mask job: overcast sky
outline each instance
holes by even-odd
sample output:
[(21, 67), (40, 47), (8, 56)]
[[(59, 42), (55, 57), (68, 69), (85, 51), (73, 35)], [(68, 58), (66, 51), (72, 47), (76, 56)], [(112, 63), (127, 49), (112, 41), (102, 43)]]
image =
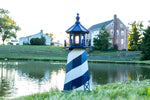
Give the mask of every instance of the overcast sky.
[(20, 26), (22, 30), (18, 32), (17, 31), (18, 38), (21, 37), (27, 36), (38, 33), (42, 29), (44, 33), (53, 33), (56, 38), (55, 40), (63, 40), (65, 37), (65, 31), (74, 24), (76, 20), (75, 18), (77, 13), (81, 14), (80, 15), (80, 20), (81, 24), (87, 28), (87, 29), (93, 25), (102, 22), (113, 19), (114, 14), (117, 14), (117, 16), (127, 27), (129, 23), (135, 21), (144, 21), (144, 25), (147, 26), (150, 19), (150, 12), (149, 14), (150, 6), (149, 8), (150, 1), (148, 0), (1, 0), (0, 3), (0, 8), (6, 9), (10, 12), (9, 16), (16, 21), (18, 26)]

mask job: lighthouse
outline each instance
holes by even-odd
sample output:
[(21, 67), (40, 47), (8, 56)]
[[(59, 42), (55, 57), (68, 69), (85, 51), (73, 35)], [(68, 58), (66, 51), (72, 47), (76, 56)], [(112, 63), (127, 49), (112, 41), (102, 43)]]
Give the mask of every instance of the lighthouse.
[(90, 40), (89, 43), (85, 43), (85, 35), (89, 33), (89, 32), (85, 27), (81, 25), (79, 19), (80, 19), (79, 14), (77, 14), (76, 21), (74, 25), (69, 28), (66, 32), (68, 35), (69, 33), (69, 46), (66, 46), (66, 42), (65, 40), (64, 47), (65, 49), (69, 49), (69, 51), (67, 61), (66, 72), (65, 76), (64, 87), (63, 91), (67, 91), (75, 89), (77, 90), (81, 90), (90, 91), (89, 76), (89, 72), (87, 58), (87, 53), (86, 48), (91, 48), (90, 44)]

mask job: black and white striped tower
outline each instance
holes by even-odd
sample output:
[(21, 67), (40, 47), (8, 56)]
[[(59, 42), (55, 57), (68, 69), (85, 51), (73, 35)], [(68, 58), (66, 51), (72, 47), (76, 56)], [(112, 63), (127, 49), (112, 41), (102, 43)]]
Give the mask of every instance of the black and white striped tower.
[[(68, 48), (69, 50), (67, 61), (66, 74), (65, 76), (64, 91), (67, 91), (75, 89), (78, 90), (83, 90), (90, 91), (89, 76), (88, 64), (87, 59), (87, 55), (86, 48), (91, 48), (90, 43), (85, 43), (85, 35), (89, 33), (89, 31), (80, 24), (79, 20), (80, 18), (78, 13), (77, 15), (75, 24), (66, 31), (69, 35), (69, 46), (66, 46), (66, 40), (64, 44), (65, 45), (64, 48)], [(86, 41), (88, 41), (87, 39)]]

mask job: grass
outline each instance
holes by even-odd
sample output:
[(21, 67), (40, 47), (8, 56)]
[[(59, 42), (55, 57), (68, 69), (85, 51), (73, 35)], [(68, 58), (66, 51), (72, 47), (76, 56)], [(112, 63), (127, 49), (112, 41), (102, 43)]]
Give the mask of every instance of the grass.
[(55, 59), (53, 60), (57, 59), (62, 60), (67, 60), (65, 59), (67, 56), (67, 51), (63, 49), (60, 47), (44, 46), (27, 46), (29, 45), (21, 46), (18, 45), (12, 46), (1, 45), (0, 48), (0, 58), (2, 59), (6, 58), (11, 59), (38, 59), (36, 60), (41, 59), (41, 60), (43, 59), (50, 60)]
[(133, 61), (138, 60), (142, 57), (140, 56), (142, 56), (141, 51), (105, 51), (103, 52), (95, 50), (93, 51), (88, 51), (90, 52), (90, 56), (89, 59), (104, 60), (112, 60), (127, 61), (132, 61), (135, 60)]
[(122, 61), (108, 60), (93, 60), (89, 59), (88, 61), (90, 62), (97, 63), (110, 63), (123, 64), (137, 64), (150, 65), (150, 60), (144, 61)]
[(13, 99), (14, 100), (150, 100), (150, 80), (146, 80), (142, 81), (131, 81), (124, 83), (116, 83), (118, 84), (111, 83), (104, 85), (99, 85), (94, 89), (90, 92), (82, 91), (78, 91), (74, 90), (69, 92), (61, 92), (57, 90), (53, 90), (49, 92), (40, 94), (35, 94), (28, 96), (21, 97)]
[[(8, 59), (17, 60), (43, 60), (47, 61), (51, 60), (55, 61), (57, 60), (62, 61), (66, 61), (67, 59), (68, 50), (64, 50), (62, 47), (44, 46), (38, 46), (22, 45), (23, 46), (17, 45), (0, 45), (0, 59), (3, 60), (6, 58)], [(133, 64), (145, 64), (150, 65), (150, 60), (148, 61), (141, 61), (139, 60), (142, 55), (140, 51), (119, 51), (115, 52), (109, 51), (110, 52), (93, 51), (89, 51), (88, 54), (88, 60), (89, 62), (102, 63), (120, 63), (122, 64), (126, 63)]]

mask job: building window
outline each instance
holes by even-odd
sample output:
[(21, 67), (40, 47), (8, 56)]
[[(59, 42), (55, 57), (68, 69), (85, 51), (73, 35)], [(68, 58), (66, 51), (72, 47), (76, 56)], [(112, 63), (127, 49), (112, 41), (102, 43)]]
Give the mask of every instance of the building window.
[(100, 33), (104, 33), (104, 30), (100, 30)]
[(110, 24), (113, 26), (114, 26), (114, 23)]
[(99, 33), (99, 31), (94, 31), (94, 35), (97, 36)]
[(124, 42), (124, 39), (121, 39), (121, 44), (125, 43)]
[(122, 29), (121, 31), (121, 35), (124, 35), (124, 31)]
[(124, 30), (125, 35), (126, 34), (126, 30)]
[(109, 43), (112, 43), (112, 39), (109, 39)]
[(112, 29), (110, 33), (113, 34), (114, 32)]
[(118, 39), (116, 39), (116, 44), (118, 44)]
[(117, 35), (119, 35), (119, 30), (117, 30)]
[(123, 24), (120, 24), (121, 29), (123, 26)]

